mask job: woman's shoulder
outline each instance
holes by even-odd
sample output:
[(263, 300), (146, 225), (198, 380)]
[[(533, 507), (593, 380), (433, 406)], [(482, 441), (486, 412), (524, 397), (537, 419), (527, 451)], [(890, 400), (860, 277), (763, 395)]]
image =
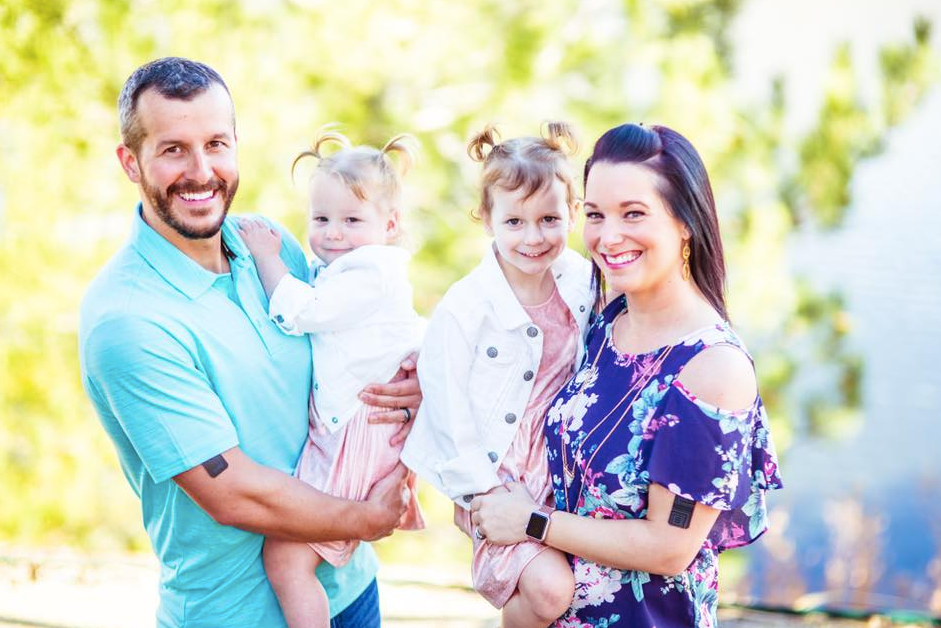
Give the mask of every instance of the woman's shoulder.
[(697, 399), (714, 407), (733, 411), (753, 407), (758, 395), (757, 380), (753, 363), (744, 344), (726, 321), (705, 328), (685, 340), (683, 345), (695, 345), (699, 349), (682, 368), (678, 375), (677, 381), (687, 393)]

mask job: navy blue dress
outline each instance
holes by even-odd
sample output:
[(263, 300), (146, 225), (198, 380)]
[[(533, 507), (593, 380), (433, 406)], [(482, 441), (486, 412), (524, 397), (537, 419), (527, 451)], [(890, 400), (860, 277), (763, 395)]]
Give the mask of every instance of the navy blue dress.
[(646, 517), (649, 483), (661, 484), (672, 492), (722, 511), (694, 561), (679, 576), (665, 577), (647, 572), (619, 570), (576, 557), (570, 557), (576, 580), (575, 598), (569, 611), (555, 623), (556, 628), (619, 627), (639, 628), (706, 627), (716, 626), (718, 579), (718, 552), (751, 543), (767, 529), (766, 490), (783, 487), (760, 396), (749, 408), (731, 411), (708, 405), (687, 391), (676, 378), (691, 358), (710, 346), (727, 345), (747, 350), (726, 322), (693, 332), (670, 346), (639, 355), (621, 354), (611, 341), (612, 322), (626, 307), (626, 300), (621, 296), (610, 303), (590, 328), (585, 363), (555, 399), (546, 415), (545, 431), (551, 478), (557, 508), (588, 517), (608, 519), (638, 519)]

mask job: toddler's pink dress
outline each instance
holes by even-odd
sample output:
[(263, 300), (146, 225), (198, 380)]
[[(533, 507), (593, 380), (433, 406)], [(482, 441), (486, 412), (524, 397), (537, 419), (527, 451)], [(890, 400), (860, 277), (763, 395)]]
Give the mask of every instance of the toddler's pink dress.
[[(301, 480), (328, 494), (351, 500), (364, 500), (375, 483), (390, 473), (399, 461), (402, 445), (393, 448), (389, 443), (390, 438), (401, 428), (401, 424), (369, 424), (369, 415), (388, 410), (365, 404), (343, 428), (332, 434), (323, 426), (311, 402), (308, 439), (301, 454), (295, 474)], [(327, 562), (336, 567), (344, 565), (351, 557), (359, 541), (334, 541), (330, 542), (311, 543), (310, 547)], [(425, 525), (416, 496), (414, 475), (409, 483), (410, 497), (406, 512), (399, 529), (408, 530), (424, 529)]]
[[(515, 437), (497, 472), (501, 480), (522, 482), (537, 503), (552, 503), (552, 493), (543, 430), (544, 417), (549, 404), (572, 375), (579, 336), (578, 327), (560, 294), (556, 289), (545, 303), (534, 306), (523, 306), (532, 320), (543, 332), (543, 351), (530, 399)], [(456, 507), (455, 522), (473, 541), (472, 577), (475, 589), (496, 608), (503, 608), (515, 590), (522, 571), (547, 546), (531, 541), (505, 546), (494, 545), (473, 535), (469, 511)]]

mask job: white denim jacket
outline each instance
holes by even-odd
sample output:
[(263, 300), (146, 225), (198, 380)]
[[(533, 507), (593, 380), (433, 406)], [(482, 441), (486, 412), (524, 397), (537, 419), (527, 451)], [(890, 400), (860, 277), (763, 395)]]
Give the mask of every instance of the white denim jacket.
[(311, 265), (309, 285), (288, 274), (280, 280), (270, 299), (269, 316), (285, 333), (293, 335), (310, 334), (314, 368), (313, 397), (319, 418), (332, 433), (342, 428), (363, 404), (356, 396), (366, 384), (387, 382), (396, 373), (402, 360), (420, 346), (425, 322), (412, 307), (412, 289), (407, 276), (410, 253), (396, 246), (368, 245), (356, 248), (327, 265), (315, 258)]
[[(401, 456), (407, 467), (466, 509), (474, 494), (481, 493), (501, 484), (497, 471), (512, 442), (530, 397), (542, 354), (543, 333), (532, 321), (513, 293), (491, 248), (476, 269), (451, 287), (436, 308), (429, 324), (418, 362), (418, 374), (424, 399)], [(559, 292), (577, 323), (583, 339), (593, 301), (590, 262), (567, 248), (551, 266)], [(579, 342), (575, 365), (580, 363), (584, 350), (584, 342)]]

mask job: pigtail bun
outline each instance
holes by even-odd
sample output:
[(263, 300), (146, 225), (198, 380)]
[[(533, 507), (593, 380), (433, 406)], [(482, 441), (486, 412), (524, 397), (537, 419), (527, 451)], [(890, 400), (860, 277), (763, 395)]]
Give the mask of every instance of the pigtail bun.
[(574, 129), (570, 124), (560, 121), (547, 121), (542, 124), (541, 131), (541, 135), (547, 146), (552, 149), (560, 152), (569, 157), (574, 156), (578, 150), (578, 141)]
[(416, 159), (418, 147), (418, 140), (410, 134), (403, 133), (397, 135), (392, 138), (381, 148), (380, 153), (384, 156), (388, 157), (391, 153), (398, 153), (399, 157), (398, 162), (398, 170), (399, 176), (404, 176), (410, 170)]
[(470, 158), (476, 162), (484, 162), (492, 151), (500, 142), (500, 135), (493, 124), (488, 124), (483, 130), (471, 138), (468, 144), (467, 151)]
[(347, 138), (336, 130), (340, 125), (336, 123), (330, 123), (320, 128), (309, 150), (299, 153), (292, 163), (291, 170), (291, 175), (293, 179), (296, 166), (304, 157), (314, 157), (319, 163), (325, 156), (321, 153), (321, 147), (326, 144), (333, 143), (339, 144), (341, 148), (350, 148), (352, 145), (348, 138)]

